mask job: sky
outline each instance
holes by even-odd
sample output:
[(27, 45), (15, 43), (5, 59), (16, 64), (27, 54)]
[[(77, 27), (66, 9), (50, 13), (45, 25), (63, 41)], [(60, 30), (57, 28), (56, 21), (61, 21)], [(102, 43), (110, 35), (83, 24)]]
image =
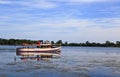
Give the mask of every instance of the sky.
[(9, 38), (22, 39), (41, 40), (46, 40), (55, 41), (59, 40), (71, 42), (84, 42), (88, 41), (93, 42), (104, 42), (107, 40), (115, 42), (120, 40), (120, 0), (0, 0), (0, 38), (11, 39)]

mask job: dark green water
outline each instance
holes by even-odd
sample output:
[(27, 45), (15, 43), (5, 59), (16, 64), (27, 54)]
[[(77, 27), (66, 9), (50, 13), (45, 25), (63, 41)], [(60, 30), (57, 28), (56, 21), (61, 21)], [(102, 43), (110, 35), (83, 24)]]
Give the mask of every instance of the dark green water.
[(0, 46), (0, 77), (120, 77), (120, 48), (107, 48), (89, 47), (62, 47), (62, 49), (61, 58), (56, 59), (42, 60), (38, 61), (34, 60), (26, 60), (24, 61), (20, 60), (17, 56), (17, 62), (14, 61), (14, 56), (16, 56), (15, 49), (17, 47), (13, 46)]

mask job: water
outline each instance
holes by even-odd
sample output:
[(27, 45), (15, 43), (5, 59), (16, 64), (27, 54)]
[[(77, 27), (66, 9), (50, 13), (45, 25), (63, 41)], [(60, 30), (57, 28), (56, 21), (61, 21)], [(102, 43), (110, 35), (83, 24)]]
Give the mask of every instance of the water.
[(0, 77), (120, 77), (120, 48), (114, 48), (90, 47), (62, 47), (62, 49), (61, 58), (56, 59), (44, 60), (39, 61), (33, 60), (28, 60), (24, 61), (20, 60), (17, 56), (17, 60), (15, 63), (14, 58), (15, 55), (16, 57), (15, 49), (17, 48), (14, 46), (0, 46)]

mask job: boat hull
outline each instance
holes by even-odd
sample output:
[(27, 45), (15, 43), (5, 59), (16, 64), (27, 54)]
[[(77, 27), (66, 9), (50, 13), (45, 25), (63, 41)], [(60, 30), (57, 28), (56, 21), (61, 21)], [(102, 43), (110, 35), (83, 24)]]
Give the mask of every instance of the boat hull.
[(40, 55), (38, 56), (47, 55), (60, 55), (61, 51), (61, 47), (57, 47), (59, 48), (17, 48), (16, 51), (16, 55), (21, 56), (33, 56)]

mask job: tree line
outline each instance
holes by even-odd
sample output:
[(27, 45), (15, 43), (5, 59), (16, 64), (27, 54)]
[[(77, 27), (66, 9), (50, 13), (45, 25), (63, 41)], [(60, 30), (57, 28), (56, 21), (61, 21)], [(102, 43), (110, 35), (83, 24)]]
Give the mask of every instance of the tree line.
[[(109, 41), (108, 40), (103, 43), (99, 43), (86, 41), (85, 43), (68, 43), (67, 41), (63, 43), (62, 40), (57, 40), (59, 41), (54, 42), (56, 41), (50, 41), (50, 43), (55, 44), (61, 44), (63, 46), (82, 46), (86, 47), (84, 46), (89, 47), (120, 47), (120, 41), (113, 42)], [(0, 38), (0, 45), (22, 45), (22, 43), (26, 43), (30, 44), (37, 43), (38, 40), (34, 40), (20, 39), (6, 39)], [(45, 41), (43, 40), (39, 40), (43, 43)], [(48, 39), (47, 42), (49, 42)]]
[(90, 47), (120, 47), (120, 41), (116, 41), (115, 43), (110, 41), (106, 41), (103, 43), (99, 43), (86, 41), (85, 43), (74, 43), (64, 44), (64, 46), (77, 46)]
[(22, 45), (22, 43), (28, 43), (29, 44), (36, 43), (38, 41), (24, 39), (6, 39), (0, 38), (0, 45)]

